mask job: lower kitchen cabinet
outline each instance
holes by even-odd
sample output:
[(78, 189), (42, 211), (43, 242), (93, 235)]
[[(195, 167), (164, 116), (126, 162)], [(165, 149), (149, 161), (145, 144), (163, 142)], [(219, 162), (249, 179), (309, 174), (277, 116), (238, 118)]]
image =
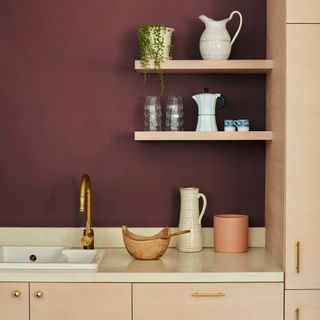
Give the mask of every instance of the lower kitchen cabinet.
[(0, 319), (21, 320), (29, 320), (29, 287), (28, 283), (0, 283)]
[(119, 283), (115, 284), (107, 283), (30, 283), (30, 320), (86, 320), (90, 319), (99, 320), (111, 319), (124, 320), (131, 320), (131, 284), (123, 284)]
[(286, 290), (285, 295), (285, 320), (316, 320), (320, 319), (320, 290)]
[[(0, 283), (0, 319), (21, 320), (86, 320), (90, 319), (101, 320), (109, 319), (124, 320), (161, 320), (165, 319), (184, 320), (210, 320), (214, 319), (225, 320), (283, 320), (283, 296), (284, 292), (283, 283), (184, 283), (158, 284), (100, 283)], [(298, 320), (289, 316), (293, 311), (294, 316), (296, 308), (300, 308), (301, 320), (320, 319), (320, 308), (316, 304), (320, 299), (320, 292), (304, 291), (295, 295), (289, 291), (286, 307), (287, 311), (287, 320)], [(302, 295), (306, 295), (303, 299), (299, 300)]]
[(195, 283), (193, 284), (133, 284), (133, 320), (161, 320), (165, 319), (184, 320), (210, 320), (214, 319), (225, 320), (283, 320), (283, 300), (284, 288), (282, 283), (217, 283), (213, 284)]

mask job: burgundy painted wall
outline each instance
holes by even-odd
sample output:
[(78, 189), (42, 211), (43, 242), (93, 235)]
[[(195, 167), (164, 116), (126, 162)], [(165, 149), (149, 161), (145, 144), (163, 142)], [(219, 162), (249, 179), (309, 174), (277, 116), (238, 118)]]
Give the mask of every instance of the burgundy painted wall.
[[(144, 23), (163, 23), (174, 28), (174, 59), (199, 59), (198, 40), (205, 26), (196, 18), (202, 13), (216, 19), (226, 18), (235, 9), (242, 12), (244, 20), (243, 28), (234, 46), (232, 56), (236, 59), (265, 58), (265, 0), (161, 0), (120, 0), (116, 1), (98, 0), (1, 0), (0, 5), (0, 185), (1, 213), (0, 226), (78, 226), (83, 223), (78, 211), (79, 182), (83, 172), (91, 175), (93, 186), (93, 221), (95, 226), (161, 226), (179, 224), (179, 186), (198, 186), (208, 196), (208, 208), (203, 225), (211, 226), (213, 213), (241, 212), (249, 214), (251, 226), (264, 226), (264, 190), (265, 146), (263, 142), (134, 142), (133, 131), (143, 129), (143, 107), (145, 96), (159, 94), (159, 77), (153, 76), (144, 86), (142, 76), (134, 72), (133, 64), (138, 55), (137, 28)], [(204, 86), (210, 87), (212, 92), (222, 92), (227, 98), (227, 107), (218, 114), (218, 126), (222, 129), (222, 120), (226, 118), (251, 118), (253, 129), (263, 130), (265, 126), (265, 77), (261, 75), (167, 75), (163, 103), (169, 94), (182, 95), (184, 99), (186, 130), (194, 130), (196, 123), (196, 106), (190, 95), (201, 92)], [(228, 26), (233, 34), (237, 26), (237, 18)]]

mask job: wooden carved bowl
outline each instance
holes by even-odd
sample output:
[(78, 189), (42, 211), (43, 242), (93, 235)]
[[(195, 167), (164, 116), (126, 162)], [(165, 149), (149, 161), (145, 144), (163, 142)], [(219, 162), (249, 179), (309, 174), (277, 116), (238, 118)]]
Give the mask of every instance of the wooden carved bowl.
[(169, 245), (171, 236), (174, 236), (190, 232), (189, 230), (184, 230), (176, 232), (171, 234), (169, 227), (164, 228), (158, 233), (152, 236), (141, 236), (130, 232), (126, 226), (122, 226), (122, 231), (124, 243), (126, 248), (130, 255), (136, 259), (143, 260), (154, 260), (160, 258), (166, 251)]

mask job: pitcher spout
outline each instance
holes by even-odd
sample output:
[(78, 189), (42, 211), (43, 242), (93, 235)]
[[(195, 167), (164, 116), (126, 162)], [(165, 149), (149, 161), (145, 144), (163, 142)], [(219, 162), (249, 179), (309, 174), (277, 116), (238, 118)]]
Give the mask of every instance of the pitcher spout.
[(206, 26), (206, 27), (208, 26), (213, 22), (215, 21), (211, 19), (204, 15), (200, 15), (199, 18)]

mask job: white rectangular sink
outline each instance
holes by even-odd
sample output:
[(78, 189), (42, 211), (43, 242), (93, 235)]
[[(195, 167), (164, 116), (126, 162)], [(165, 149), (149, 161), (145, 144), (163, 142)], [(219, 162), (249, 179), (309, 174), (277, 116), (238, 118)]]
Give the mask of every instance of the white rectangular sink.
[(4, 246), (0, 248), (0, 269), (69, 269), (96, 270), (104, 255), (104, 250), (93, 250), (73, 249), (62, 247), (43, 247), (13, 246)]

